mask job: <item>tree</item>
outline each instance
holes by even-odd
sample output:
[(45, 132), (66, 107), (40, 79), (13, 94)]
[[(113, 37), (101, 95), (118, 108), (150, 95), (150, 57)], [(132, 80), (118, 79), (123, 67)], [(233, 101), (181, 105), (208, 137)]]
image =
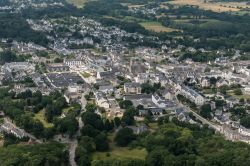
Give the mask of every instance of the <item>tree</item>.
[(100, 132), (91, 125), (87, 124), (86, 126), (85, 124), (81, 130), (81, 134), (84, 136), (94, 137), (100, 133)]
[(132, 101), (128, 100), (123, 100), (119, 102), (119, 104), (120, 108), (125, 109), (127, 109), (133, 106), (133, 105)]
[(121, 121), (119, 117), (115, 117), (114, 119), (114, 123), (115, 127), (119, 127), (121, 123)]
[(175, 160), (175, 156), (170, 154), (166, 149), (160, 148), (161, 149), (156, 149), (150, 152), (146, 159), (146, 161), (147, 165), (154, 166), (161, 166), (165, 165), (170, 166), (174, 166)]
[(89, 154), (85, 148), (80, 146), (79, 145), (76, 149), (75, 156), (76, 154), (75, 159), (76, 161), (79, 166), (90, 166), (91, 164), (91, 159)]
[(211, 119), (212, 118), (211, 113), (211, 108), (210, 104), (206, 104), (202, 106), (201, 107), (200, 112), (201, 116), (205, 117), (203, 118)]
[(63, 61), (63, 59), (57, 57), (57, 58), (54, 59), (54, 63), (62, 63)]
[(92, 111), (92, 112), (96, 111), (97, 107), (96, 105), (91, 103), (87, 103), (85, 107), (86, 111)]
[(49, 143), (29, 145), (15, 145), (9, 146), (5, 148), (0, 147), (0, 161), (1, 165), (5, 166), (12, 165), (23, 165), (49, 165), (47, 166), (56, 165), (64, 165), (69, 162), (68, 161), (68, 153), (65, 149), (65, 145), (56, 142), (53, 142)]
[(96, 146), (96, 150), (99, 151), (107, 151), (109, 149), (109, 145), (108, 141), (107, 136), (106, 134), (102, 132), (103, 133), (98, 134), (94, 139)]
[(135, 111), (132, 107), (131, 109), (127, 109), (123, 114), (123, 116), (121, 120), (123, 122), (128, 125), (133, 125), (135, 121), (134, 119)]
[(250, 128), (250, 116), (246, 116), (240, 119), (240, 124), (245, 127), (248, 128)]
[(17, 58), (16, 54), (12, 52), (9, 50), (5, 51), (0, 53), (0, 64), (3, 64), (7, 62), (8, 63), (9, 62), (13, 62), (17, 60)]
[(215, 77), (211, 77), (209, 80), (211, 85), (216, 85), (217, 79)]
[(230, 88), (226, 85), (224, 85), (220, 87), (219, 90), (222, 94), (226, 95), (227, 94), (227, 90)]
[(79, 141), (78, 146), (80, 146), (85, 149), (86, 149), (88, 153), (91, 153), (95, 151), (96, 150), (96, 146), (93, 138), (86, 136), (82, 136), (84, 137), (81, 137)]
[(136, 137), (135, 134), (134, 134), (132, 129), (126, 127), (121, 129), (117, 132), (117, 133), (114, 140), (115, 140), (115, 141), (118, 146), (122, 146), (123, 147), (128, 145), (131, 141), (135, 140)]
[(90, 111), (87, 111), (83, 113), (81, 117), (82, 117), (82, 120), (85, 125), (89, 125), (88, 124), (92, 126), (96, 129), (99, 130), (103, 130), (104, 126), (103, 122), (100, 116), (96, 114), (95, 113)]
[(237, 95), (242, 95), (243, 94), (241, 89), (239, 88), (238, 88), (234, 90), (234, 94)]
[(55, 126), (60, 133), (65, 133), (69, 134), (70, 138), (71, 137), (75, 134), (78, 129), (79, 126), (78, 122), (73, 114), (69, 114), (71, 115), (67, 115), (66, 117), (61, 119), (57, 119), (55, 122)]
[(104, 125), (105, 130), (107, 131), (111, 131), (114, 127), (114, 126), (113, 122), (111, 122), (107, 119), (106, 118)]
[(159, 86), (157, 85), (159, 84), (154, 84), (154, 86), (150, 85), (152, 84), (147, 83), (143, 83), (142, 85), (141, 83), (141, 89), (142, 93), (150, 94), (155, 92)]

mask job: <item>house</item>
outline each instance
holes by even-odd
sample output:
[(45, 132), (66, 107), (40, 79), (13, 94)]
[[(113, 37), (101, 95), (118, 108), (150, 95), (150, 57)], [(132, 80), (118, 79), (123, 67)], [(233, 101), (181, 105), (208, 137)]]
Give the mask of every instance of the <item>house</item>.
[(149, 130), (148, 126), (145, 124), (141, 124), (143, 125), (135, 126), (125, 126), (128, 128), (132, 129), (135, 135), (136, 133), (137, 135), (145, 132)]
[(113, 71), (98, 71), (97, 74), (97, 79), (109, 79), (110, 78), (111, 79), (115, 77), (115, 72)]
[(250, 94), (250, 85), (246, 85), (245, 87), (244, 85), (243, 92), (245, 94)]
[(210, 87), (210, 81), (207, 79), (205, 78), (201, 80), (201, 86), (204, 87)]
[(96, 92), (95, 95), (96, 104), (100, 107), (107, 109), (110, 108), (110, 105), (104, 93), (100, 92)]
[(0, 118), (5, 116), (4, 112), (2, 111), (0, 111)]
[(64, 64), (70, 67), (79, 66), (83, 65), (83, 61), (82, 60), (72, 59), (65, 59), (64, 62)]
[(139, 110), (139, 116), (145, 116), (149, 114), (149, 111), (144, 109), (143, 110)]
[(214, 62), (214, 63), (219, 64), (224, 64), (228, 62), (228, 57), (218, 57), (220, 58), (216, 58)]
[(1, 70), (7, 78), (11, 78), (15, 77), (17, 80), (21, 80), (27, 76), (28, 75), (35, 73), (35, 65), (28, 62), (13, 62), (9, 63), (5, 63), (2, 67)]
[(68, 86), (68, 92), (73, 93), (82, 93), (83, 91), (83, 87), (80, 85), (76, 84), (72, 84)]
[(71, 85), (69, 85), (67, 91), (66, 91), (64, 96), (66, 100), (68, 103), (72, 103), (80, 101), (81, 95), (81, 94), (83, 91), (83, 87), (81, 85), (73, 84)]
[(15, 128), (12, 124), (8, 123), (4, 123), (4, 124), (0, 126), (0, 132), (1, 130), (3, 131), (14, 135), (19, 138), (21, 138), (25, 137), (25, 132), (21, 129)]
[(211, 102), (210, 104), (211, 110), (215, 110), (216, 108), (216, 102), (212, 101)]
[(158, 96), (160, 95), (155, 94), (153, 95), (152, 96), (152, 100), (155, 105), (159, 108), (166, 108), (170, 109), (174, 107), (175, 106), (173, 102), (169, 101), (168, 102), (165, 98)]
[(227, 104), (228, 104), (230, 108), (233, 108), (235, 104), (238, 104), (239, 102), (239, 100), (232, 96), (225, 99), (225, 100)]
[(250, 137), (250, 129), (248, 129), (242, 126), (241, 125), (239, 129), (238, 127), (238, 132), (242, 135)]
[(224, 79), (220, 79), (218, 82), (217, 80), (216, 87), (227, 86), (229, 85), (229, 82), (228, 81)]
[(218, 111), (217, 116), (214, 117), (215, 120), (221, 124), (229, 124), (230, 122), (230, 118), (231, 114), (229, 113), (223, 113), (222, 115), (220, 111), (219, 113)]
[(125, 83), (124, 85), (124, 89), (125, 93), (130, 94), (140, 94), (141, 92), (141, 85), (139, 83), (129, 82), (130, 83)]
[(162, 92), (162, 96), (167, 100), (171, 100), (175, 97), (174, 96), (171, 92), (170, 90), (165, 90)]
[(188, 122), (192, 124), (196, 123), (196, 122), (192, 120), (189, 116), (189, 113), (184, 110), (185, 109), (181, 107), (176, 109), (175, 108), (174, 113), (178, 120), (184, 122)]
[(205, 102), (205, 98), (197, 92), (196, 91), (192, 89), (187, 86), (179, 86), (182, 88), (179, 88), (179, 92), (191, 101), (195, 103), (196, 105), (200, 105), (199, 106), (204, 104)]
[(178, 108), (173, 111), (173, 114), (178, 115), (186, 110), (183, 109), (185, 108), (179, 107), (181, 108)]
[(150, 94), (137, 94), (135, 95), (126, 95), (122, 98), (125, 100), (129, 100), (132, 101), (133, 104), (136, 108), (139, 105), (143, 105), (144, 107), (144, 109), (153, 109), (158, 107), (152, 102), (152, 95)]
[(62, 72), (69, 71), (69, 66), (66, 65), (62, 63), (50, 63), (49, 65), (48, 63), (46, 67), (48, 71), (53, 72)]
[(113, 86), (109, 85), (102, 85), (104, 86), (99, 86), (99, 89), (98, 90), (106, 94), (111, 94), (115, 91), (114, 90)]
[(142, 63), (139, 59), (131, 59), (130, 62), (129, 70), (131, 74), (132, 73), (136, 75), (140, 73), (144, 73), (146, 72), (146, 68), (144, 64), (143, 65), (143, 61)]

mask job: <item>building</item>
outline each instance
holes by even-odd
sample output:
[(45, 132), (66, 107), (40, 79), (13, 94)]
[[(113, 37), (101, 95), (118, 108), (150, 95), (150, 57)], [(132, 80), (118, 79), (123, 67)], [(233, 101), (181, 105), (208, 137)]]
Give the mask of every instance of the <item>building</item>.
[(197, 92), (196, 91), (192, 89), (187, 86), (178, 86), (181, 87), (179, 90), (180, 93), (191, 101), (193, 102), (197, 105), (199, 105), (199, 106), (204, 104), (205, 102), (205, 98)]
[(152, 101), (158, 108), (167, 109), (165, 108), (171, 109), (175, 106), (173, 102), (169, 101), (168, 102), (165, 98), (158, 96), (160, 95), (155, 94), (153, 95), (152, 96)]
[(104, 86), (99, 86), (99, 89), (98, 90), (106, 94), (112, 94), (114, 91), (114, 89), (112, 85), (102, 85)]
[(0, 131), (4, 131), (4, 132), (12, 134), (19, 138), (21, 138), (25, 137), (25, 132), (21, 129), (15, 128), (12, 124), (8, 123), (4, 123), (4, 124), (0, 126)]
[(100, 107), (107, 109), (110, 108), (110, 105), (104, 93), (100, 92), (96, 92), (95, 95), (96, 104)]
[(19, 80), (27, 76), (28, 75), (33, 74), (35, 72), (35, 68), (34, 64), (32, 64), (28, 62), (13, 62), (9, 63), (5, 63), (2, 67), (1, 70), (7, 78), (12, 78), (14, 77)]
[(170, 90), (165, 90), (162, 92), (162, 96), (167, 100), (173, 100), (174, 96), (171, 92)]
[(114, 78), (115, 76), (115, 72), (113, 71), (103, 71), (101, 72), (97, 72), (97, 79), (105, 79)]
[(238, 128), (238, 131), (241, 135), (248, 136), (250, 137), (250, 129), (244, 128), (246, 127), (240, 126), (242, 127)]
[(83, 61), (82, 60), (72, 59), (68, 60), (70, 59), (65, 59), (64, 62), (64, 64), (71, 67), (74, 66), (82, 66), (83, 65)]
[(62, 63), (50, 63), (49, 65), (48, 63), (46, 67), (48, 71), (53, 72), (64, 72), (69, 71), (69, 66), (66, 65)]
[(201, 80), (201, 86), (207, 88), (205, 87), (210, 87), (210, 80), (209, 80), (205, 78)]
[(131, 82), (129, 83), (125, 83), (124, 86), (124, 92), (128, 94), (141, 94), (141, 85), (138, 83)]

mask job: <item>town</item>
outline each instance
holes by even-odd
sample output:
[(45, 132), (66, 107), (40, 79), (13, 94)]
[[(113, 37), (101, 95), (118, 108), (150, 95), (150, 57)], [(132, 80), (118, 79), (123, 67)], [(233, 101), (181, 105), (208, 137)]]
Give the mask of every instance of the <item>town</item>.
[[(120, 130), (131, 129), (132, 135), (140, 136), (157, 130), (154, 125), (158, 123), (173, 123), (198, 126), (221, 136), (225, 139), (234, 142), (250, 143), (250, 59), (244, 60), (250, 53), (246, 50), (233, 48), (229, 49), (221, 48), (211, 49), (204, 47), (191, 46), (180, 41), (176, 38), (171, 39), (159, 37), (155, 33), (133, 32), (114, 25), (107, 26), (108, 23), (86, 16), (77, 16), (77, 14), (64, 17), (34, 17), (26, 18), (25, 22), (33, 34), (46, 34), (42, 40), (48, 44), (39, 43), (32, 39), (27, 41), (5, 36), (0, 38), (0, 138), (0, 143), (4, 144), (1, 138), (14, 136), (16, 140), (30, 144), (44, 144), (50, 140), (68, 144), (69, 158), (70, 165), (74, 166), (82, 162), (77, 155), (77, 146), (84, 144), (83, 136), (93, 137), (96, 145), (96, 150), (105, 152), (104, 143), (108, 144), (108, 136), (99, 131), (115, 132), (117, 140)], [(47, 0), (43, 2), (10, 0), (0, 7), (0, 11), (15, 13), (20, 13), (31, 8), (41, 9), (46, 8), (59, 8), (65, 5), (64, 1), (53, 1)], [(128, 8), (129, 14), (155, 17), (163, 8), (158, 6), (136, 5)], [(200, 43), (202, 38), (193, 38), (191, 43)], [(125, 146), (129, 144), (117, 141), (118, 145)], [(168, 4), (163, 3), (164, 9)], [(212, 58), (206, 57), (212, 55)]]

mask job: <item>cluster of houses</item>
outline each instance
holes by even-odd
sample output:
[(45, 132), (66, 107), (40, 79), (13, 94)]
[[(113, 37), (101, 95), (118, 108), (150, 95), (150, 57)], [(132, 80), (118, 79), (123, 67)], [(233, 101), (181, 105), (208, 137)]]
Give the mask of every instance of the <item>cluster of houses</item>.
[[(48, 34), (47, 38), (51, 41), (47, 48), (31, 43), (26, 43), (14, 41), (11, 43), (11, 50), (19, 55), (26, 54), (32, 55), (26, 62), (14, 62), (6, 63), (1, 66), (0, 80), (2, 84), (6, 79), (14, 83), (13, 91), (19, 93), (26, 90), (36, 91), (39, 90), (44, 94), (48, 94), (54, 90), (58, 90), (64, 93), (64, 96), (69, 103), (80, 103), (84, 109), (86, 104), (85, 98), (86, 91), (93, 91), (92, 101), (98, 106), (96, 112), (103, 110), (107, 113), (108, 117), (122, 117), (125, 110), (119, 107), (119, 101), (124, 100), (128, 100), (132, 102), (134, 106), (139, 109), (139, 117), (142, 118), (150, 114), (155, 120), (169, 112), (181, 121), (192, 123), (198, 123), (190, 117), (186, 108), (181, 106), (176, 96), (179, 94), (193, 102), (198, 108), (205, 104), (210, 104), (213, 111), (213, 121), (219, 125), (231, 125), (231, 115), (227, 110), (239, 103), (239, 100), (233, 96), (227, 96), (218, 92), (214, 93), (205, 93), (204, 90), (226, 86), (241, 85), (241, 89), (246, 95), (250, 95), (250, 62), (246, 61), (242, 62), (231, 62), (229, 58), (223, 56), (216, 58), (214, 62), (204, 63), (193, 62), (192, 60), (188, 59), (180, 63), (178, 57), (172, 56), (184, 49), (189, 52), (207, 52), (202, 48), (198, 50), (194, 48), (180, 45), (176, 46), (170, 46), (170, 41), (162, 41), (153, 36), (147, 36), (137, 33), (129, 33), (116, 27), (106, 27), (93, 20), (82, 17), (70, 17), (62, 21), (45, 18), (38, 20), (29, 19), (27, 22), (33, 30), (45, 32)], [(139, 46), (132, 50), (128, 49), (128, 42), (123, 39), (130, 38), (134, 40), (143, 41), (145, 37), (163, 46), (158, 49), (154, 48)], [(138, 9), (144, 11), (144, 14), (153, 14), (159, 9), (142, 6)], [(221, 108), (217, 108), (215, 103), (212, 98), (219, 98), (227, 103)], [(241, 127), (237, 128), (238, 133), (247, 137), (250, 135), (248, 130)], [(137, 134), (146, 129), (145, 126), (131, 127)], [(5, 125), (2, 130), (10, 131), (19, 137), (18, 131), (12, 131), (8, 125)], [(49, 57), (39, 57), (38, 51), (43, 51), (48, 53)], [(137, 12), (137, 7), (130, 9), (130, 12)], [(64, 28), (68, 29), (63, 33), (58, 30)], [(222, 52), (218, 51), (217, 55), (226, 55)], [(32, 84), (26, 84), (27, 77)], [(145, 91), (148, 87), (154, 90)], [(8, 40), (2, 39), (3, 44)], [(52, 30), (54, 35), (49, 35)], [(228, 131), (227, 127), (222, 131)]]

